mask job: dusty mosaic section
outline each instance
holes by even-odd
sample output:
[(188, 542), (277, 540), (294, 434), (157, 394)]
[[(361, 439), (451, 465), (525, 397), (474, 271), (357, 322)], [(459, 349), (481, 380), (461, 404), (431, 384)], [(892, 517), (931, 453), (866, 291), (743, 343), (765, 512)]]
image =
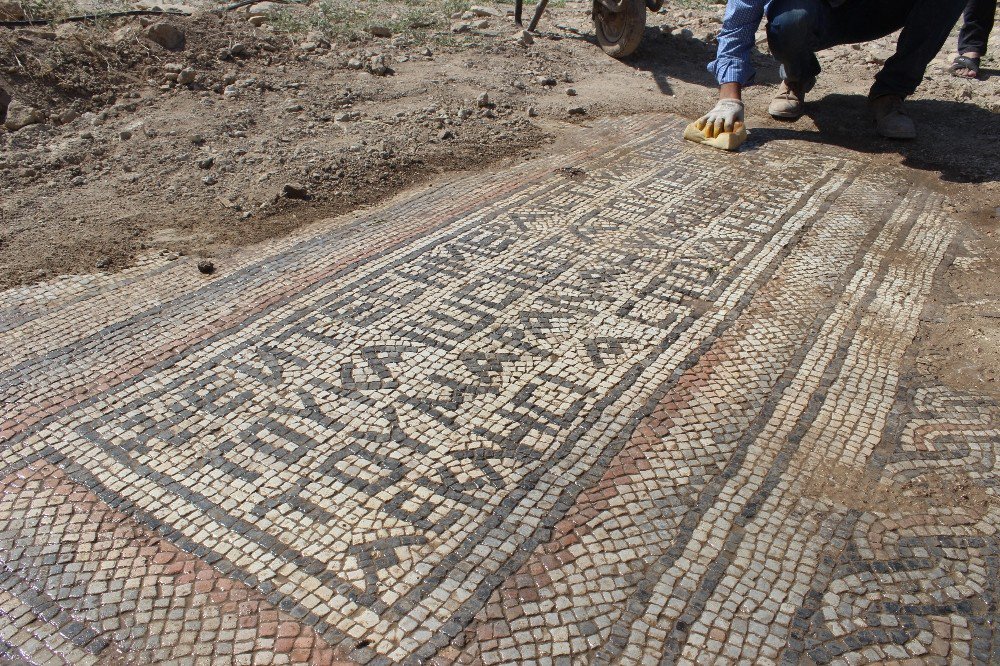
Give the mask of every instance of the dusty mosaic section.
[[(19, 658), (84, 663), (118, 659), (277, 663), (486, 663), (864, 662), (911, 658), (984, 664), (997, 657), (997, 407), (914, 383), (906, 356), (928, 291), (955, 233), (939, 196), (864, 170), (842, 154), (764, 146), (738, 157), (680, 144), (677, 121), (662, 118), (594, 129), (595, 141), (577, 154), (426, 192), (339, 227), (262, 249), (213, 281), (195, 279), (179, 265), (159, 260), (98, 284), (82, 278), (38, 292), (23, 290), (0, 300), (0, 393), (4, 398), (0, 559), (8, 574), (0, 598), (0, 651)], [(721, 168), (740, 168), (739, 188), (719, 183)]]

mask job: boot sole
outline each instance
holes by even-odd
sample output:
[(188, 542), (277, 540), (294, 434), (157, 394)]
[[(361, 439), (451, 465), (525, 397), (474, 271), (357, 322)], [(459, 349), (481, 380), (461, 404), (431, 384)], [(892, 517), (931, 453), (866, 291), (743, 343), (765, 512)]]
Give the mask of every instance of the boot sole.
[(804, 114), (804, 110), (797, 112), (773, 112), (769, 110), (768, 112), (771, 117), (778, 120), (787, 120), (791, 121), (800, 119)]

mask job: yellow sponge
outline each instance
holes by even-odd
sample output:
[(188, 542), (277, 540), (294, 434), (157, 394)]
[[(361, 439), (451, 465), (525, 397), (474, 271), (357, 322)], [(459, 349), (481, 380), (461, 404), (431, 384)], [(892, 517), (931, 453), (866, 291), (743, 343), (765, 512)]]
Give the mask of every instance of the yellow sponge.
[(707, 136), (692, 122), (685, 128), (684, 135), (684, 139), (697, 143), (703, 144), (727, 151), (735, 151), (746, 139), (748, 135), (744, 125), (738, 122), (734, 132), (725, 132), (713, 138)]

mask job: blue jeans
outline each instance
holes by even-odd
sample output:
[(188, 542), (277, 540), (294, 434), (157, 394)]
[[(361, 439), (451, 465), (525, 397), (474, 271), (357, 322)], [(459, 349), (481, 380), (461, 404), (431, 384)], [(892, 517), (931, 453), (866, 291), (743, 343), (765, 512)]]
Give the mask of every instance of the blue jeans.
[(838, 45), (870, 41), (882, 37), (902, 28), (895, 54), (885, 62), (870, 91), (871, 98), (886, 95), (910, 96), (922, 80), (926, 67), (942, 47), (966, 4), (966, 0), (849, 0), (833, 8), (826, 0), (773, 0), (768, 8), (767, 36), (771, 52), (781, 64), (781, 76), (788, 81), (804, 84), (806, 90), (810, 89), (821, 68), (814, 52)]

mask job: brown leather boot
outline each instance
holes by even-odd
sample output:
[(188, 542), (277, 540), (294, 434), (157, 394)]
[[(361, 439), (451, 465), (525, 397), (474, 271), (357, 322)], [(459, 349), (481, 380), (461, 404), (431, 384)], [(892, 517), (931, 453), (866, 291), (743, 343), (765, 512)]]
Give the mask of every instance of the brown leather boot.
[(800, 84), (783, 81), (777, 94), (773, 99), (768, 108), (768, 113), (776, 119), (785, 120), (796, 120), (804, 114), (804, 93)]

